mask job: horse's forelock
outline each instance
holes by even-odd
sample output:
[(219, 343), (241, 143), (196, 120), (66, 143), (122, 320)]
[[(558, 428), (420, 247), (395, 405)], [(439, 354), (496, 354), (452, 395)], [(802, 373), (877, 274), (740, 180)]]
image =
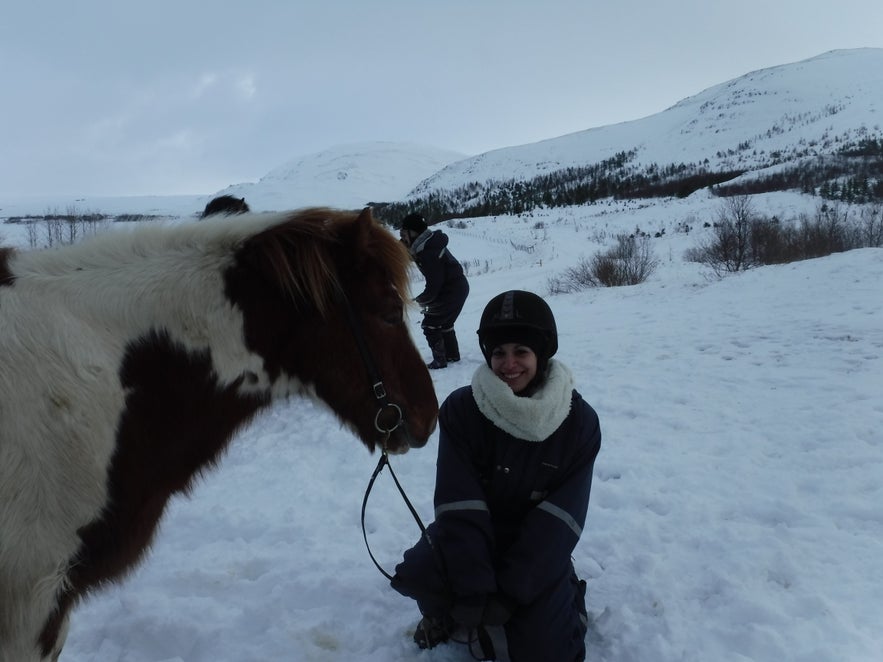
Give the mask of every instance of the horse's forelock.
[[(377, 261), (386, 270), (393, 285), (405, 301), (409, 300), (409, 275), (410, 257), (406, 249), (391, 233), (369, 218), (370, 223), (357, 213), (317, 208), (298, 211), (275, 226), (268, 228), (252, 239), (272, 277), (296, 305), (298, 301), (309, 301), (324, 317), (333, 305), (336, 294), (341, 288), (341, 282), (331, 250), (333, 246), (342, 244), (344, 237), (358, 237), (356, 244), (349, 247), (354, 268), (360, 260)], [(362, 227), (353, 227), (360, 223), (367, 223)]]
[(251, 249), (258, 252), (259, 261), (268, 272), (268, 276), (274, 280), (295, 306), (300, 302), (307, 302), (315, 307), (322, 315), (326, 314), (333, 299), (333, 294), (339, 286), (337, 273), (327, 247), (333, 238), (328, 234), (325, 219), (317, 210), (307, 210), (287, 217), (282, 222), (259, 233), (248, 242)]

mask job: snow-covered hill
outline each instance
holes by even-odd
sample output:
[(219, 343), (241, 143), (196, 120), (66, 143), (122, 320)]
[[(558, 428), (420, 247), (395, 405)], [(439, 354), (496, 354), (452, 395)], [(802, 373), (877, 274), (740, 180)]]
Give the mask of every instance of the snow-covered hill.
[(217, 192), (188, 196), (161, 196), (115, 197), (80, 196), (0, 197), (0, 219), (29, 215), (41, 215), (55, 211), (65, 214), (70, 208), (82, 212), (98, 212), (112, 215), (137, 213), (163, 217), (192, 217), (198, 215), (211, 198), (225, 193), (245, 198), (253, 211), (268, 211), (290, 209), (316, 205), (344, 208), (361, 208), (370, 202), (401, 199), (421, 181), (447, 165), (465, 157), (460, 153), (428, 146), (387, 142), (367, 142), (337, 146), (317, 153), (296, 158), (274, 169), (255, 183), (240, 183)]
[(426, 146), (387, 142), (369, 142), (339, 146), (295, 159), (272, 170), (257, 182), (233, 185), (218, 193), (245, 197), (252, 208), (264, 210), (278, 210), (317, 205), (328, 205), (346, 208), (360, 208), (371, 202), (401, 199), (420, 181), (447, 165), (466, 157), (459, 153)]
[(499, 149), (451, 164), (423, 182), (411, 193), (416, 196), (435, 190), (453, 189), (468, 183), (530, 178), (564, 168), (594, 165), (620, 152), (636, 151), (636, 164), (705, 164), (712, 170), (754, 169), (774, 163), (833, 152), (847, 141), (883, 134), (883, 48), (832, 51), (807, 60), (756, 71), (698, 93), (657, 114), (642, 119), (587, 130), (526, 145)]

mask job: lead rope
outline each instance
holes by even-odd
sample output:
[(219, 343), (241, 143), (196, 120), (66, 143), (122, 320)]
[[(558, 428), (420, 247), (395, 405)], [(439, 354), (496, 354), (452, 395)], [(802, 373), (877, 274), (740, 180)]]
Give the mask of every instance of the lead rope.
[[(382, 567), (373, 554), (368, 541), (365, 521), (368, 499), (377, 478), (384, 467), (388, 467), (391, 476), (399, 492), (433, 553), (438, 568), (441, 573), (447, 596), (451, 598), (452, 594), (445, 561), (440, 551), (435, 545), (412, 503), (407, 496), (396, 475), (390, 463), (387, 450), (383, 447), (380, 459), (369, 481), (363, 500), (361, 510), (361, 523), (364, 541), (370, 558), (379, 571), (387, 580), (392, 581), (394, 577)], [(466, 639), (461, 640), (453, 636), (454, 632), (447, 633), (451, 640), (458, 643), (467, 645), (471, 657), (475, 660), (486, 659), (476, 655), (473, 645), (478, 641), (480, 649), (482, 648), (476, 628), (466, 631)]]
[[(387, 580), (392, 581), (393, 577), (382, 567), (373, 554), (368, 541), (365, 521), (368, 499), (375, 482), (384, 467), (388, 467), (391, 476), (399, 492), (426, 540), (432, 551), (438, 567), (441, 572), (446, 594), (452, 595), (445, 561), (439, 550), (434, 544), (431, 537), (400, 483), (389, 461), (388, 454), (384, 445), (381, 456), (368, 484), (363, 500), (361, 510), (361, 523), (364, 541), (370, 558), (380, 572)], [(466, 631), (466, 638), (461, 640), (453, 636), (455, 632), (449, 632), (448, 635), (452, 641), (466, 645), (472, 658), (477, 661), (484, 658), (481, 644), (476, 627)], [(474, 649), (474, 643), (479, 643), (479, 649), (483, 654), (479, 658)]]
[(372, 489), (377, 478), (385, 466), (389, 468), (389, 472), (399, 492), (420, 530), (433, 552), (445, 579), (447, 583), (447, 573), (443, 558), (435, 546), (416, 510), (400, 483), (389, 461), (388, 453), (384, 445), (378, 463), (370, 479), (363, 499), (361, 511), (361, 521), (363, 536), (370, 558), (381, 573), (389, 580), (393, 579), (392, 575), (385, 571), (373, 555), (367, 537), (365, 522), (367, 504)]

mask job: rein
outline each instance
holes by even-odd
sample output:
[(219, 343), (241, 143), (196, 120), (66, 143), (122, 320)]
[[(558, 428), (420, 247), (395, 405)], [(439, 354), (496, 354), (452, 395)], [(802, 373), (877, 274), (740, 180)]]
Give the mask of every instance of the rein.
[[(444, 561), (434, 544), (416, 510), (406, 494), (390, 464), (386, 443), (393, 431), (403, 424), (404, 420), (401, 408), (397, 404), (389, 402), (386, 390), (368, 345), (359, 319), (345, 294), (341, 291), (339, 295), (343, 305), (359, 351), (367, 372), (372, 393), (379, 406), (375, 416), (374, 425), (376, 430), (384, 436), (381, 442), (381, 456), (368, 484), (361, 507), (361, 523), (365, 544), (371, 560), (381, 573), (389, 580), (394, 579), (378, 562), (372, 552), (368, 542), (365, 521), (367, 504), (372, 489), (377, 478), (385, 466), (389, 466), (389, 472), (400, 494), (435, 556), (439, 567), (443, 569), (443, 576), (447, 577)], [(393, 409), (397, 417), (395, 423), (390, 428), (382, 427), (380, 423), (380, 414), (389, 409)]]
[(403, 489), (389, 461), (387, 450), (383, 448), (381, 456), (368, 484), (363, 500), (361, 510), (361, 524), (364, 538), (367, 550), (372, 561), (378, 569), (388, 580), (392, 580), (393, 576), (383, 569), (372, 553), (367, 537), (365, 522), (367, 502), (376, 479), (385, 466), (389, 466), (389, 472), (397, 488), (410, 512), (415, 520), (423, 535), (434, 551), (436, 550), (429, 535), (416, 510)]

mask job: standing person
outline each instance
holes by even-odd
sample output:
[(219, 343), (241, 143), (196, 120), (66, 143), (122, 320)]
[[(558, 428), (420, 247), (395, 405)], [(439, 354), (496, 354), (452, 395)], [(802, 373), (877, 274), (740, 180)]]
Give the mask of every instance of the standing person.
[(217, 214), (224, 214), (228, 215), (235, 214), (248, 213), (250, 209), (244, 198), (238, 198), (228, 195), (223, 195), (212, 199), (205, 207), (200, 219), (203, 219), (209, 216)]
[(401, 240), (408, 248), (425, 279), (425, 288), (415, 299), (425, 313), (421, 326), (432, 354), (432, 361), (427, 365), (431, 369), (445, 368), (449, 362), (460, 361), (459, 345), (454, 328), (454, 324), (462, 309), (469, 292), (469, 285), (461, 265), (448, 248), (448, 236), (439, 230), (430, 230), (421, 214), (413, 213), (403, 218), (400, 234)]
[(551, 358), (557, 352), (557, 327), (547, 302), (533, 293), (514, 290), (495, 296), (485, 307), (478, 332), (479, 345), (486, 360), (474, 373), (471, 384), (453, 391), (441, 407), (436, 483), (434, 496), (435, 520), (427, 528), (427, 535), (406, 552), (391, 583), (395, 590), (416, 600), (422, 616), (413, 637), (420, 648), (431, 648), (449, 639), (468, 643), (475, 659), (571, 662), (584, 660), (587, 625), (584, 581), (578, 580), (570, 557), (582, 533), (588, 506), (594, 462), (600, 448), (601, 436), (597, 414), (574, 388), (572, 373), (564, 364)]

